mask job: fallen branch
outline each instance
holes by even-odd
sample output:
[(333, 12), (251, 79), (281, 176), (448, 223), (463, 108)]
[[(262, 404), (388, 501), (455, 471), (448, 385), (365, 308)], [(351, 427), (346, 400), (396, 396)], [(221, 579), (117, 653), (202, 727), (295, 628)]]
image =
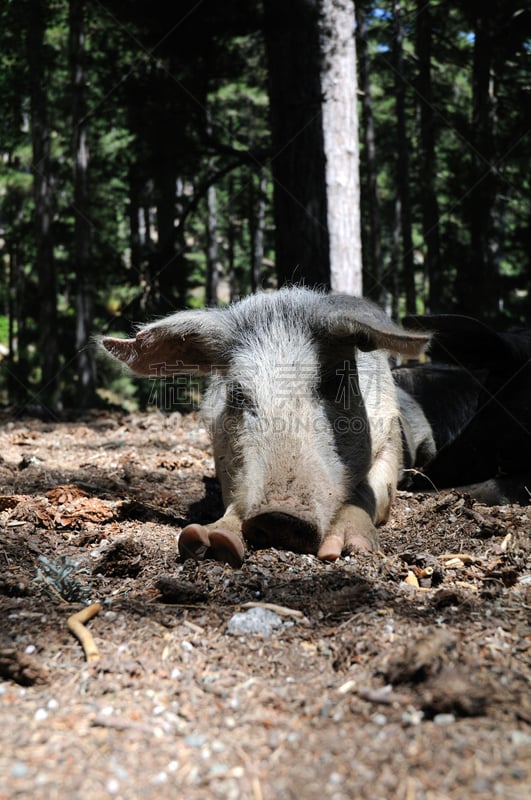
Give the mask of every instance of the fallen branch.
[(91, 663), (99, 660), (99, 652), (91, 633), (85, 626), (84, 623), (90, 620), (100, 611), (101, 607), (100, 603), (95, 603), (86, 607), (80, 611), (70, 616), (67, 621), (67, 625), (69, 629), (80, 642), (83, 648), (87, 662)]

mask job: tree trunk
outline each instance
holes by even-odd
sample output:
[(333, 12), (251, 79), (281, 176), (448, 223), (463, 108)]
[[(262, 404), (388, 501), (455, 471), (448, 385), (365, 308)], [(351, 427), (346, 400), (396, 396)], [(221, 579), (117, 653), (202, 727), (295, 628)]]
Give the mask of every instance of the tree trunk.
[(60, 409), (60, 395), (56, 275), (51, 228), (53, 212), (52, 183), (50, 157), (50, 137), (47, 90), (48, 66), (46, 62), (44, 41), (47, 5), (43, 0), (35, 0), (27, 4), (28, 14), (26, 40), (30, 87), (32, 155), (33, 163), (34, 224), (36, 245), (35, 266), (38, 277), (39, 305), (39, 349), (41, 369), (41, 384), (39, 393), (35, 400), (53, 410)]
[(279, 283), (302, 282), (312, 285), (330, 286), (330, 267), (326, 193), (325, 161), (321, 110), (319, 0), (270, 0), (264, 4), (265, 38), (269, 69), (269, 90), (273, 154), (271, 161), (274, 185), (273, 203), (275, 228), (276, 264)]
[(209, 185), (207, 192), (207, 223), (206, 227), (207, 241), (206, 285), (205, 289), (205, 298), (207, 306), (215, 306), (218, 301), (218, 283), (219, 279), (218, 264), (217, 221), (217, 197), (215, 185)]
[(227, 271), (229, 283), (229, 288), (230, 302), (235, 302), (241, 297), (241, 288), (236, 271), (235, 257), (236, 241), (236, 228), (233, 210), (234, 194), (234, 180), (232, 174), (228, 177), (228, 188), (227, 192), (228, 204), (227, 229), (226, 233), (227, 241)]
[(495, 136), (496, 116), (493, 61), (494, 57), (494, 24), (491, 8), (478, 5), (475, 28), (473, 74), (473, 106), (472, 129), (474, 149), (472, 176), (472, 189), (467, 198), (465, 206), (470, 228), (470, 244), (471, 262), (468, 269), (459, 276), (459, 297), (461, 309), (466, 313), (480, 313), (490, 316), (496, 315), (498, 308), (498, 227), (496, 201), (498, 180), (495, 165)]
[(177, 175), (170, 160), (165, 160), (158, 165), (158, 171), (155, 177), (155, 190), (157, 206), (156, 217), (158, 239), (153, 261), (153, 284), (158, 287), (157, 296), (157, 313), (166, 313), (175, 311), (181, 304), (179, 294), (179, 261), (176, 250), (175, 221), (175, 215)]
[(369, 221), (369, 235), (368, 260), (369, 264), (365, 263), (364, 280), (366, 295), (374, 299), (384, 306), (387, 299), (387, 292), (383, 282), (384, 275), (381, 242), (382, 233), (381, 228), (380, 204), (377, 181), (377, 165), (374, 120), (372, 108), (372, 100), (366, 19), (365, 11), (360, 4), (357, 8), (358, 57), (360, 81), (362, 96), (364, 153), (367, 178), (367, 201)]
[(399, 313), (400, 287), (400, 274), (401, 236), (401, 221), (402, 217), (401, 200), (398, 194), (395, 199), (393, 222), (391, 234), (390, 271), (391, 281), (391, 315), (394, 319), (398, 319)]
[(403, 34), (400, 2), (393, 2), (394, 34), (395, 102), (397, 128), (397, 186), (400, 203), (400, 218), (402, 249), (402, 274), (405, 291), (406, 309), (408, 313), (416, 313), (416, 295), (414, 275), (414, 256), (412, 234), (411, 205), (409, 189), (409, 155), (406, 114), (406, 89), (403, 58)]
[(255, 194), (254, 183), (254, 176), (251, 176), (251, 181), (250, 185), (251, 189), (249, 225), (250, 232), (251, 254), (251, 289), (254, 294), (261, 288), (261, 274), (264, 255), (264, 233), (266, 210), (266, 200), (267, 180), (263, 171), (260, 171), (258, 177), (258, 192)]
[(416, 33), (416, 49), (419, 68), (417, 83), (419, 107), (419, 146), (420, 186), (423, 234), (425, 245), (425, 269), (429, 285), (426, 311), (439, 312), (444, 310), (444, 279), (440, 251), (439, 220), (439, 207), (435, 186), (436, 162), (433, 103), (431, 73), (432, 30), (432, 21), (429, 4), (422, 0), (417, 0)]
[(359, 156), (354, 1), (350, 0), (321, 0), (321, 14), (320, 25), (322, 60), (321, 69), (322, 121), (324, 145), (327, 206), (327, 222), (329, 242), (330, 279), (332, 290), (360, 296), (362, 292), (362, 265), (359, 180)]
[(74, 255), (76, 275), (76, 343), (78, 383), (77, 388), (77, 402), (80, 407), (88, 407), (93, 406), (96, 398), (96, 369), (94, 348), (91, 342), (94, 315), (92, 247), (92, 224), (90, 218), (90, 209), (88, 179), (89, 157), (86, 90), (84, 14), (84, 0), (70, 0), (69, 7), (70, 61), (71, 70), (74, 180)]
[(274, 210), (276, 241), (277, 271), (280, 283), (294, 281), (361, 294), (361, 245), (360, 241), (356, 71), (355, 64), (354, 7), (352, 0), (270, 0), (265, 6), (265, 35), (269, 66), (269, 86), (273, 148)]

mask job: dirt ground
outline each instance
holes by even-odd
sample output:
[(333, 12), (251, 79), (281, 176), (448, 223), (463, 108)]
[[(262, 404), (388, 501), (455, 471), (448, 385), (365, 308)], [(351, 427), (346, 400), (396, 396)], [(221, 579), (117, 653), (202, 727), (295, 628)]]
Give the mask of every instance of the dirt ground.
[[(177, 554), (178, 533), (186, 521), (210, 522), (222, 510), (208, 438), (197, 417), (153, 414), (88, 414), (74, 421), (55, 423), (3, 415), (0, 437), (0, 799), (109, 798), (296, 800), (496, 798), (523, 800), (531, 796), (530, 548), (531, 506), (484, 507), (453, 491), (421, 496), (401, 492), (389, 522), (381, 531), (382, 553), (322, 563), (312, 556), (269, 550), (250, 553), (239, 571), (210, 561), (181, 563)], [(67, 628), (67, 619), (91, 602), (102, 604), (99, 613), (87, 622), (100, 659), (88, 662), (80, 642)], [(259, 634), (241, 625), (258, 614), (265, 627)]]

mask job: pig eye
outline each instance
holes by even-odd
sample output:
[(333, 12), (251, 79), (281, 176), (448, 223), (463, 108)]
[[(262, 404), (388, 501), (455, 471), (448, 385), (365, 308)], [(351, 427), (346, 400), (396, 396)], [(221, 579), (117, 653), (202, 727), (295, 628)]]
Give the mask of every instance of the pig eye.
[(241, 410), (253, 410), (253, 404), (250, 398), (240, 383), (235, 382), (228, 385), (228, 403), (231, 408)]

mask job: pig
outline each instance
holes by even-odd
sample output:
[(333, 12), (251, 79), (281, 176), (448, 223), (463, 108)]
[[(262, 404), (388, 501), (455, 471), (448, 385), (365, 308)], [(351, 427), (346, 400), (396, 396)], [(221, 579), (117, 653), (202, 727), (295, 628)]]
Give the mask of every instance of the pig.
[[(392, 371), (399, 390), (399, 398), (406, 397), (420, 406), (432, 431), (435, 451), (420, 458), (409, 447), (404, 459), (406, 465), (418, 468), (411, 474), (405, 473), (403, 486), (412, 489), (457, 487), (490, 504), (517, 502), (528, 504), (531, 492), (531, 331), (524, 329), (499, 333), (483, 322), (469, 317), (451, 314), (405, 318), (406, 325), (432, 333), (430, 348), (431, 363), (401, 367)], [(407, 420), (407, 406), (400, 403), (403, 418)]]
[[(388, 353), (418, 357), (425, 349), (431, 336), (423, 331), (407, 331), (396, 324), (377, 306), (367, 300), (341, 294), (329, 294), (302, 287), (291, 287), (248, 297), (228, 307), (181, 311), (145, 326), (131, 339), (107, 337), (101, 341), (107, 351), (141, 377), (189, 373), (210, 375), (210, 382), (201, 410), (212, 437), (215, 463), (226, 511), (222, 518), (211, 524), (190, 523), (181, 532), (178, 546), (181, 557), (214, 558), (239, 567), (244, 558), (246, 544), (256, 548), (272, 547), (313, 554), (324, 560), (336, 560), (342, 553), (379, 548), (376, 526), (387, 519), (402, 465), (402, 433), (397, 395), (389, 364)], [(419, 405), (414, 409), (423, 420), (409, 434), (421, 451), (431, 434)]]

